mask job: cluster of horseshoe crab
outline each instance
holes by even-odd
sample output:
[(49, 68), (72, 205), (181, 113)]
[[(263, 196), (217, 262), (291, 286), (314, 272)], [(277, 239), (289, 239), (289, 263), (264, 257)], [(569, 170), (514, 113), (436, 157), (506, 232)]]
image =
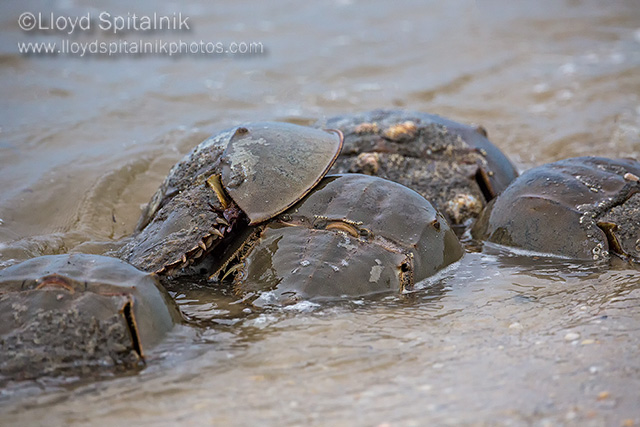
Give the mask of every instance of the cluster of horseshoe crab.
[(368, 113), (335, 117), (312, 128), (282, 123), (253, 123), (225, 130), (202, 142), (176, 164), (146, 207), (133, 235), (115, 255), (120, 259), (94, 255), (61, 255), (36, 258), (0, 271), (0, 304), (3, 308), (1, 376), (20, 371), (25, 378), (99, 366), (126, 369), (142, 364), (146, 350), (156, 344), (182, 318), (163, 286), (203, 279), (212, 287), (230, 286), (244, 302), (255, 306), (291, 304), (303, 300), (325, 300), (413, 290), (415, 284), (462, 258), (464, 251), (458, 237), (468, 231), (478, 240), (576, 259), (603, 260), (614, 254), (632, 263), (640, 262), (640, 163), (636, 160), (587, 157), (569, 159), (531, 169), (519, 177), (511, 161), (487, 139), (487, 131), (423, 113), (379, 109)]

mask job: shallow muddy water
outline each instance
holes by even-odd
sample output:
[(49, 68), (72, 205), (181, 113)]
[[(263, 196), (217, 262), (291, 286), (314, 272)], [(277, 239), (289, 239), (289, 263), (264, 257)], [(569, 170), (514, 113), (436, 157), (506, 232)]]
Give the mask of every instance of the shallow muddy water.
[[(105, 253), (131, 232), (141, 211), (174, 162), (212, 132), (248, 120), (276, 120), (307, 124), (338, 114), (387, 107), (421, 110), (468, 123), (479, 123), (521, 169), (567, 157), (590, 154), (640, 157), (640, 3), (636, 0), (546, 0), (535, 2), (484, 1), (375, 3), (344, 0), (305, 5), (286, 1), (165, 4), (138, 2), (135, 10), (125, 2), (110, 0), (97, 7), (85, 1), (10, 1), (0, 4), (0, 268), (39, 255), (72, 252)], [(37, 425), (97, 424), (334, 425), (640, 425), (640, 271), (618, 260), (609, 265), (582, 264), (517, 254), (490, 245), (423, 284), (424, 289), (413, 294), (318, 305), (304, 303), (284, 309), (238, 313), (232, 298), (203, 289), (174, 293), (184, 312), (200, 323), (198, 328), (180, 328), (150, 356), (148, 367), (137, 375), (66, 386), (55, 380), (10, 385), (0, 392), (1, 423)], [(263, 54), (117, 56), (19, 55), (19, 42), (112, 41), (117, 39), (263, 43)], [(17, 22), (24, 11), (68, 16), (178, 13), (190, 17), (191, 31), (112, 34), (99, 30), (77, 36), (54, 31), (21, 31)]]

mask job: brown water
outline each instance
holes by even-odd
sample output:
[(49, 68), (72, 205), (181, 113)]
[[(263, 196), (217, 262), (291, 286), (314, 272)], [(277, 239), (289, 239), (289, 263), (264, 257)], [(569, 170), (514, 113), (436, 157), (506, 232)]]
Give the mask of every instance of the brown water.
[[(349, 0), (305, 4), (289, 1), (167, 4), (137, 2), (136, 10), (119, 0), (104, 1), (99, 9), (82, 0), (56, 1), (54, 9), (59, 15), (180, 13), (190, 16), (192, 31), (124, 34), (124, 39), (200, 40), (225, 43), (262, 42), (265, 52), (253, 55), (116, 57), (24, 56), (17, 54), (17, 42), (62, 41), (61, 32), (21, 32), (16, 20), (22, 12), (50, 12), (48, 2), (8, 0), (0, 4), (0, 267), (38, 255), (69, 252), (103, 253), (132, 231), (141, 210), (175, 161), (214, 130), (249, 120), (282, 120), (305, 124), (337, 114), (383, 107), (402, 107), (440, 114), (462, 122), (484, 124), (493, 140), (523, 169), (567, 157), (590, 154), (640, 157), (640, 2), (636, 0), (543, 0), (535, 2), (484, 1), (360, 2)], [(202, 291), (176, 295), (184, 311), (203, 321), (204, 328), (179, 330), (153, 355), (148, 367), (138, 375), (67, 387), (50, 380), (0, 390), (1, 424), (75, 424), (356, 425), (640, 425), (640, 272), (618, 261), (611, 268), (523, 256), (489, 246), (482, 253), (468, 254), (457, 266), (424, 284), (426, 290), (410, 295), (318, 306), (309, 304), (235, 317), (225, 297)], [(97, 31), (70, 40), (115, 41), (118, 37)]]

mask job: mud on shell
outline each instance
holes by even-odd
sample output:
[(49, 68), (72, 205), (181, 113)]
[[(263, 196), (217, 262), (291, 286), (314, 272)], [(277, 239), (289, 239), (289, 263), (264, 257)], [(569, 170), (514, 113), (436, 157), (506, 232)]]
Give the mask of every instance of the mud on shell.
[(557, 254), (575, 259), (594, 260), (607, 259), (611, 251), (631, 260), (640, 261), (640, 167), (640, 162), (629, 159), (611, 159), (596, 157), (578, 157), (543, 165), (525, 172), (486, 208), (471, 232), (475, 238), (538, 252)]
[(420, 193), (445, 215), (451, 224), (460, 231), (477, 217), (486, 203), (502, 192), (517, 175), (515, 168), (506, 156), (488, 140), (486, 131), (481, 127), (468, 126), (434, 115), (419, 112), (396, 110), (376, 110), (369, 112), (334, 117), (318, 125), (339, 129), (343, 132), (345, 140), (343, 150), (330, 173), (361, 173), (378, 176), (400, 183)]
[(0, 373), (3, 378), (28, 379), (46, 375), (91, 375), (106, 369), (127, 369), (139, 367), (149, 349), (159, 343), (181, 318), (175, 303), (152, 275), (142, 272), (118, 259), (94, 255), (75, 254), (37, 257), (0, 271)]
[(117, 255), (143, 270), (172, 275), (187, 271), (189, 266), (200, 262), (226, 237), (231, 238), (231, 233), (246, 226), (264, 221), (282, 212), (297, 202), (313, 188), (327, 172), (335, 160), (342, 146), (342, 134), (337, 131), (326, 131), (284, 123), (251, 123), (219, 134), (203, 142), (172, 169), (167, 178), (150, 202), (139, 223), (137, 234)]
[(259, 229), (255, 237), (248, 240), (250, 247), (235, 268), (234, 284), (236, 291), (246, 296), (261, 296), (253, 304), (274, 304), (289, 303), (304, 299), (317, 300), (361, 296), (382, 292), (411, 290), (414, 284), (461, 258), (463, 251), (455, 235), (443, 217), (419, 194), (399, 184), (379, 178), (360, 174), (326, 176), (317, 187), (300, 202)]

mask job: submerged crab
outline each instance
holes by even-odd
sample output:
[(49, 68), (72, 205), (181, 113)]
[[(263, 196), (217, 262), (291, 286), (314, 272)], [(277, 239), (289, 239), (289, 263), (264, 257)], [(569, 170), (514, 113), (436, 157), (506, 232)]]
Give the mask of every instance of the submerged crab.
[(504, 154), (488, 140), (484, 128), (467, 126), (433, 115), (418, 112), (391, 110), (376, 110), (370, 112), (331, 118), (322, 125), (342, 130), (345, 140), (342, 152), (331, 171), (333, 173), (361, 173), (379, 176), (402, 184), (416, 191), (432, 202), (437, 209), (444, 213), (451, 224), (458, 229), (468, 226), (479, 214), (484, 206), (505, 188), (517, 175), (515, 168)]
[(461, 258), (463, 251), (455, 235), (442, 215), (421, 195), (399, 184), (380, 178), (357, 174), (326, 176), (321, 183), (300, 202), (265, 225), (258, 228), (246, 242), (246, 247), (240, 249), (241, 257), (240, 263), (233, 267), (235, 274), (234, 284), (236, 291), (254, 300), (254, 304), (290, 303), (303, 299), (315, 300), (328, 298), (362, 296), (382, 292), (412, 290), (414, 284)]
[(118, 259), (94, 255), (73, 254), (37, 257), (0, 271), (0, 372), (4, 378), (28, 379), (44, 375), (75, 374), (91, 374), (97, 369), (137, 367), (143, 359), (147, 350), (157, 344), (181, 319), (175, 304), (153, 276), (142, 272)]
[(342, 146), (342, 134), (338, 131), (326, 131), (283, 123), (255, 123), (223, 132), (203, 142), (175, 166), (144, 212), (132, 241), (119, 251), (119, 256), (141, 269), (171, 275), (193, 272), (188, 268), (206, 259), (206, 255), (222, 243), (223, 248), (235, 239), (234, 235), (249, 226), (269, 219), (284, 211), (302, 198), (321, 180), (335, 160)]
[(640, 258), (640, 162), (629, 159), (612, 159), (593, 157), (579, 157), (564, 160), (534, 168), (524, 173), (487, 207), (471, 232), (475, 238), (534, 251), (561, 255), (576, 259), (595, 260), (609, 258), (609, 251), (638, 262)]

